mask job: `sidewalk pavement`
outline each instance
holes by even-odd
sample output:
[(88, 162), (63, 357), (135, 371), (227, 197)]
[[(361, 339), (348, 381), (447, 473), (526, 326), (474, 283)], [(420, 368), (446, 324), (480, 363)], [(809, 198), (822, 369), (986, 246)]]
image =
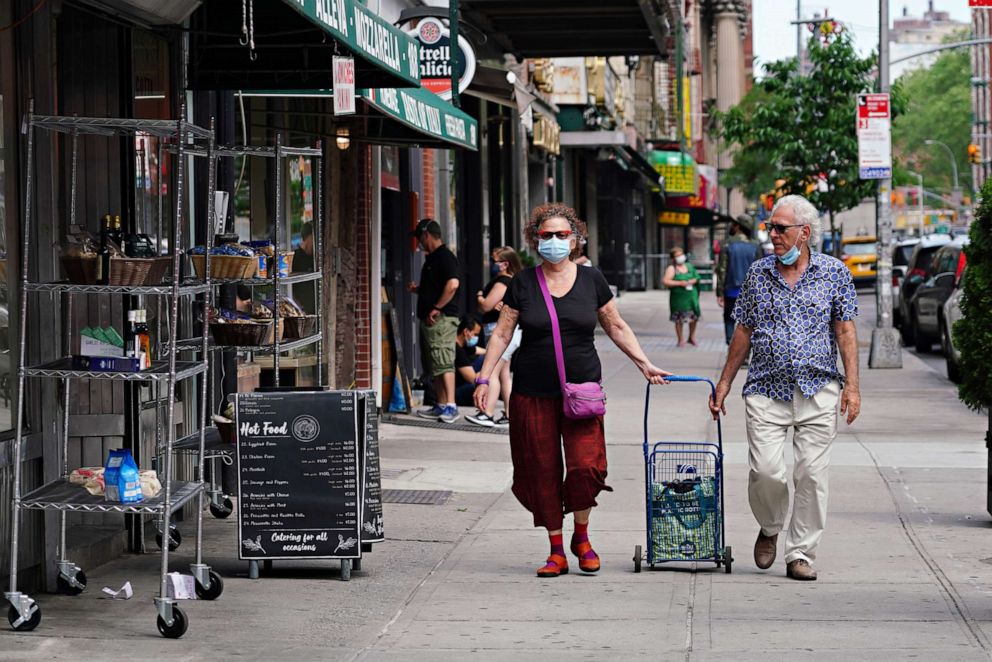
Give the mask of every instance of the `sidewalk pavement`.
[[(844, 423), (833, 451), (830, 516), (816, 565), (821, 579), (810, 584), (786, 580), (781, 556), (770, 571), (757, 571), (751, 556), (756, 527), (747, 503), (746, 451), (741, 399), (731, 398), (725, 423), (727, 541), (734, 549), (733, 575), (706, 564), (681, 564), (633, 574), (633, 547), (646, 542), (642, 440), (644, 379), (605, 336), (598, 339), (608, 394), (607, 437), (612, 493), (604, 493), (591, 521), (591, 538), (604, 563), (596, 577), (574, 572), (556, 579), (537, 579), (533, 573), (547, 555), (547, 538), (508, 491), (511, 473), (505, 436), (383, 425), (382, 459), (385, 488), (452, 490), (451, 500), (440, 506), (385, 504), (387, 542), (378, 545), (349, 583), (336, 580), (336, 565), (319, 562), (279, 564), (258, 582), (247, 579), (245, 565), (235, 559), (236, 522), (207, 519), (206, 560), (225, 577), (226, 591), (216, 603), (196, 602), (185, 605), (191, 628), (182, 640), (162, 640), (155, 630), (152, 605), (158, 555), (132, 556), (87, 571), (91, 587), (78, 598), (42, 595), (43, 623), (34, 633), (0, 632), (0, 660), (109, 659), (127, 655), (168, 659), (294, 659), (395, 661), (498, 660), (555, 660), (988, 659), (992, 644), (992, 555), (986, 499), (985, 417), (968, 411), (957, 400), (952, 384), (905, 351), (903, 370), (866, 370), (869, 321), (861, 323), (863, 416), (849, 429)], [(618, 304), (655, 364), (678, 373), (716, 377), (724, 359), (722, 322), (712, 294), (704, 294), (699, 348), (676, 349), (664, 292), (624, 293)], [(702, 384), (673, 384), (652, 390), (651, 440), (702, 440), (715, 435)], [(127, 578), (135, 585), (136, 597), (128, 603), (100, 599), (99, 586), (119, 586)], [(174, 570), (190, 563), (192, 530), (187, 529)], [(862, 296), (862, 310), (870, 316), (870, 302)], [(738, 394), (745, 377), (743, 371), (734, 386)]]

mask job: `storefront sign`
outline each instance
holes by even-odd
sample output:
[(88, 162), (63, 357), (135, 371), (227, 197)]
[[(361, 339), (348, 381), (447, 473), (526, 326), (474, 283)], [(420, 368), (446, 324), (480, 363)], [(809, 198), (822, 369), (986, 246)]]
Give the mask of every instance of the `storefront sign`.
[(262, 392), (238, 394), (236, 404), (239, 515), (238, 522), (239, 558), (246, 559), (358, 558), (362, 510), (358, 452), (359, 434), (366, 435), (367, 424), (360, 412), (358, 392)]
[(553, 63), (555, 73), (551, 101), (557, 105), (585, 105), (588, 101), (586, 66), (584, 57), (571, 57), (567, 58), (554, 58)]
[(672, 151), (655, 151), (650, 152), (649, 159), (656, 172), (664, 178), (666, 194), (697, 195), (697, 188), (696, 165), (694, 159), (688, 154)]
[[(424, 18), (412, 29), (406, 32), (420, 42), (420, 66), (419, 73), (422, 86), (445, 100), (451, 99), (451, 48), (450, 31), (440, 20), (433, 18)], [(459, 92), (463, 92), (469, 85), (475, 73), (476, 65), (475, 53), (470, 44), (465, 38), (459, 35), (458, 40), (458, 70)]]
[(420, 50), (418, 42), (380, 18), (377, 14), (364, 7), (356, 0), (283, 0), (290, 6), (353, 51), (356, 55), (376, 64), (414, 85), (419, 83)]
[(332, 60), (334, 98), (333, 103), (333, 115), (355, 114), (356, 110), (355, 91), (355, 67), (353, 58), (334, 56)]
[(856, 127), (858, 139), (859, 165), (859, 179), (887, 179), (892, 177), (891, 135), (891, 122), (889, 96), (887, 93), (857, 94), (857, 106)]
[(658, 222), (663, 225), (671, 225), (688, 226), (690, 222), (690, 216), (689, 212), (681, 212), (666, 210), (659, 213)]
[(384, 541), (384, 529), (379, 442), (378, 413), (376, 409), (376, 395), (374, 391), (361, 392), (360, 403), (365, 432), (360, 447), (360, 457), (362, 481), (362, 519), (360, 540), (363, 544)]
[(550, 153), (556, 155), (560, 153), (560, 127), (556, 121), (538, 113), (535, 118), (533, 124), (533, 145)]
[(478, 136), (478, 126), (475, 120), (427, 90), (414, 88), (406, 89), (385, 88), (365, 90), (363, 95), (369, 103), (385, 114), (427, 135), (458, 145), (477, 150)]

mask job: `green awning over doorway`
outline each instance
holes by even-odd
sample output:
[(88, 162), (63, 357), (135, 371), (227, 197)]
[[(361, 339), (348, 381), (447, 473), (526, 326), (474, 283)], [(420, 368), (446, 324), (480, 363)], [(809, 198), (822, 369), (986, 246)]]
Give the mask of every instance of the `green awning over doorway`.
[(377, 132), (370, 122), (368, 137), (374, 141), (378, 138), (383, 142), (424, 146), (456, 146), (478, 150), (478, 124), (476, 120), (428, 90), (421, 88), (382, 88), (363, 90), (361, 94), (368, 104), (393, 121), (382, 122)]

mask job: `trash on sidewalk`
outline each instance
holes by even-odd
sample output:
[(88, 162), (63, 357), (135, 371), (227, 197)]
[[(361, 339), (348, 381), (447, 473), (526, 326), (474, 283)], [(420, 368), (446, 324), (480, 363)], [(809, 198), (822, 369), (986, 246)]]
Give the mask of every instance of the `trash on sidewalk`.
[(172, 572), (167, 575), (168, 579), (167, 588), (167, 596), (179, 600), (192, 600), (197, 599), (195, 591), (195, 578), (191, 575), (185, 575), (178, 572)]
[(130, 582), (126, 581), (121, 588), (116, 591), (108, 587), (104, 587), (102, 591), (107, 594), (113, 599), (122, 599), (126, 600), (131, 598), (133, 595), (133, 590)]

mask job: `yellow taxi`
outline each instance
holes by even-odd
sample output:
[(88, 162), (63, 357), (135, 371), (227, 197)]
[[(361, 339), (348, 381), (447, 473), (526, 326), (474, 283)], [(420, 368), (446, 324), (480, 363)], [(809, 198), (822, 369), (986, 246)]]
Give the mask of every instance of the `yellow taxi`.
[(841, 259), (851, 271), (853, 279), (857, 282), (874, 282), (876, 278), (877, 242), (875, 236), (858, 236), (843, 239), (841, 243)]

